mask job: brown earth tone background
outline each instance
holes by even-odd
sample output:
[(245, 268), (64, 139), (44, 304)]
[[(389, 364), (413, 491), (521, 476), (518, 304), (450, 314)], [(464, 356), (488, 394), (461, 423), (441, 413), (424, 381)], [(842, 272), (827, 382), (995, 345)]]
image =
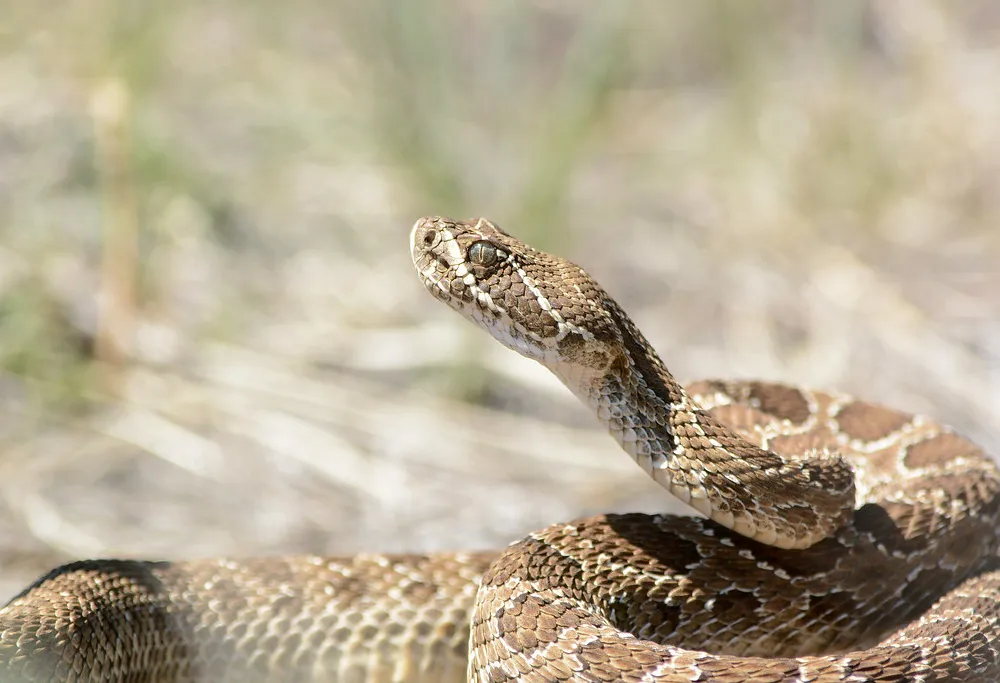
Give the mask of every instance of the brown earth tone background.
[(1000, 4), (984, 0), (947, 4), (919, 0), (767, 3), (666, 1), (493, 3), (485, 0), (287, 2), (71, 0), (56, 4), (0, 0), (0, 599), (11, 595), (43, 569), (71, 558), (109, 555), (152, 558), (499, 546), (548, 523), (598, 511), (679, 509), (599, 432), (593, 419), (543, 370), (505, 350), (424, 294), (409, 264), (406, 233), (420, 215), (489, 216), (509, 231), (584, 264), (632, 313), (678, 377), (758, 377), (837, 389), (939, 418), (1000, 454)]

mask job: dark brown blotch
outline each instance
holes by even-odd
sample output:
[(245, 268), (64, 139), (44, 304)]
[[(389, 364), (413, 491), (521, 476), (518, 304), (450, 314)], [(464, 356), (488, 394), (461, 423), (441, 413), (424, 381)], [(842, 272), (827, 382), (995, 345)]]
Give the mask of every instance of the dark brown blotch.
[(946, 432), (914, 444), (906, 449), (903, 461), (906, 467), (917, 469), (934, 465), (961, 457), (982, 457), (982, 451), (975, 445), (954, 433)]
[(864, 441), (874, 441), (885, 437), (900, 429), (911, 421), (912, 417), (908, 414), (881, 406), (861, 401), (853, 401), (842, 408), (836, 416), (840, 429), (852, 439)]
[(801, 424), (808, 420), (811, 414), (811, 409), (809, 403), (801, 391), (794, 387), (778, 384), (759, 382), (751, 382), (749, 386), (749, 398), (753, 405), (758, 406), (761, 411), (782, 420), (787, 420), (794, 424)]

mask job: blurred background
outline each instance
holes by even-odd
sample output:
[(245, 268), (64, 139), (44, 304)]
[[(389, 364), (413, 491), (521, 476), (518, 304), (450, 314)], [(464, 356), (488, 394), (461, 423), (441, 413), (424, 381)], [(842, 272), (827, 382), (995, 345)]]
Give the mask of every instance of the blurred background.
[(522, 238), (585, 265), (628, 309), (678, 377), (756, 377), (837, 389), (942, 419), (997, 454), (1000, 445), (1000, 4), (987, 0), (945, 4), (923, 0), (770, 2), (653, 0), (628, 2), (437, 0), (380, 3), (363, 0), (210, 1), (66, 0), (60, 4), (0, 1), (0, 600), (57, 562), (88, 555), (169, 558), (302, 552), (410, 551), (500, 546), (549, 523), (599, 511), (678, 509), (600, 430), (585, 409), (541, 369), (502, 348), (423, 292), (408, 260), (407, 231), (420, 215), (486, 216)]

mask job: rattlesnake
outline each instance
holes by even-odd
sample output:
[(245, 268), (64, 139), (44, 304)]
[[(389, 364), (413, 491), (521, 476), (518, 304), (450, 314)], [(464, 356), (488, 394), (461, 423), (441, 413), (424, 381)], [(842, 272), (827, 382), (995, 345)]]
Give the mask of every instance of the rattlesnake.
[(1, 681), (460, 681), (508, 681), (703, 681), (712, 683), (838, 681), (1000, 681), (1000, 565), (997, 528), (1000, 515), (1000, 472), (986, 453), (938, 423), (844, 396), (761, 382), (703, 381), (681, 388), (619, 306), (578, 266), (530, 248), (483, 219), (466, 223), (426, 217), (410, 233), (414, 265), (429, 291), (518, 351), (545, 364), (594, 411), (621, 445), (652, 478), (710, 518), (608, 514), (551, 526), (497, 553), (213, 560), (173, 563), (97, 560), (66, 565), (41, 578), (0, 611)]

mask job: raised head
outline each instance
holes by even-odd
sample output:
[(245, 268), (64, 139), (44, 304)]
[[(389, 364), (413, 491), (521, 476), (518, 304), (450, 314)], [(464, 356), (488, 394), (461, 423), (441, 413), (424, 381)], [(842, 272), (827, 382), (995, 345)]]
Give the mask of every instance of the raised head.
[(537, 250), (505, 232), (484, 218), (466, 221), (455, 221), (440, 217), (429, 217), (418, 220), (411, 232), (411, 255), (420, 278), (431, 293), (468, 318), (483, 326), (505, 345), (549, 367), (575, 391), (580, 388), (569, 383), (605, 369), (624, 354), (620, 325), (608, 307), (618, 310), (603, 289), (580, 267), (564, 259)]

